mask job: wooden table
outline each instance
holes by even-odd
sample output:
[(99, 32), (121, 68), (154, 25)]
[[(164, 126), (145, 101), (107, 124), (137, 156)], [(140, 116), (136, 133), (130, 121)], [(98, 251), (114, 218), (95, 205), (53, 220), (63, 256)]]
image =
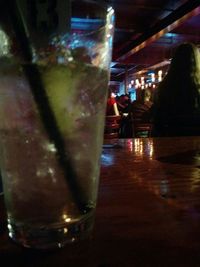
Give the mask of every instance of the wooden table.
[(191, 267), (200, 266), (200, 137), (174, 138), (121, 139), (117, 141), (108, 141), (116, 144), (103, 149), (101, 175), (96, 221), (93, 237), (91, 240), (67, 246), (61, 250), (43, 252), (24, 249), (10, 241), (7, 236), (4, 206), (2, 196), (0, 200), (0, 260), (6, 262), (5, 266), (23, 267), (27, 266), (42, 267), (46, 266), (101, 267), (133, 267), (137, 266), (159, 267), (184, 266)]

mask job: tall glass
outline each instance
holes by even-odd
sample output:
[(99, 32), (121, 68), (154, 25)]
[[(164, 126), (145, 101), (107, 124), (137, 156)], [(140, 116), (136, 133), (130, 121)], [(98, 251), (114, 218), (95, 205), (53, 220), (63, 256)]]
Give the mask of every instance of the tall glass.
[(114, 13), (113, 9), (91, 1), (20, 1), (16, 2), (8, 0), (1, 10), (0, 39), (0, 129), (1, 167), (4, 195), (7, 211), (9, 236), (15, 241), (26, 247), (39, 248), (48, 248), (61, 247), (68, 243), (88, 237), (92, 231), (93, 227), (98, 188), (101, 152), (102, 148), (105, 112), (114, 26)]

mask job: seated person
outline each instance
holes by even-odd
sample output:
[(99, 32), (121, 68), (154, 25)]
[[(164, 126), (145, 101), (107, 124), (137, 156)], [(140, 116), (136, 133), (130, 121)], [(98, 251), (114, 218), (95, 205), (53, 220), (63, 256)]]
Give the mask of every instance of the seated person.
[(159, 85), (154, 94), (152, 109), (152, 119), (153, 125), (152, 136), (169, 136), (192, 135), (200, 135), (200, 53), (198, 47), (190, 43), (183, 43), (177, 48), (173, 57), (167, 74)]
[(150, 122), (151, 114), (151, 109), (152, 103), (150, 100), (150, 96), (148, 91), (146, 90), (141, 90), (140, 96), (138, 100), (133, 101), (131, 107), (130, 112), (132, 113), (132, 117), (134, 121), (140, 121), (144, 123), (148, 123)]
[(119, 116), (119, 112), (115, 98), (115, 96), (110, 90), (109, 93), (107, 101), (106, 115), (108, 116), (113, 115)]
[(120, 114), (129, 113), (130, 109), (131, 102), (130, 99), (129, 95), (125, 94), (120, 95), (117, 99), (117, 103), (118, 109), (120, 113)]

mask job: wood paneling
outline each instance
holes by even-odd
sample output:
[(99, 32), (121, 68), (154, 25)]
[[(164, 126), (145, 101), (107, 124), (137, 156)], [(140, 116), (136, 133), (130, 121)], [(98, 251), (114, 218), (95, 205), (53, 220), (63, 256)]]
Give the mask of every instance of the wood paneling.
[(111, 73), (111, 80), (116, 80), (120, 81), (124, 79), (125, 75), (125, 68), (130, 73), (138, 72), (139, 70), (150, 69), (154, 65), (166, 59), (169, 59), (172, 55), (174, 48), (181, 43), (187, 41), (200, 45), (200, 4), (198, 0), (162, 1), (164, 0), (150, 1), (146, 0), (140, 1), (128, 1), (116, 0), (114, 1), (106, 1), (110, 2), (115, 10), (116, 16), (116, 26), (114, 38), (113, 57), (114, 64)]

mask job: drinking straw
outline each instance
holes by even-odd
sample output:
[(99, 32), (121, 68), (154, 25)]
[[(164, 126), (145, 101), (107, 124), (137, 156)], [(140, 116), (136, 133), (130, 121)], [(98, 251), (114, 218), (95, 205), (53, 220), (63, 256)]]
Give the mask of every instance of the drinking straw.
[[(36, 65), (37, 64), (23, 64), (23, 70), (30, 84), (31, 89), (41, 117), (43, 123), (50, 140), (53, 142), (57, 150), (57, 155), (59, 163), (62, 168), (63, 169), (67, 184), (69, 185), (72, 195), (77, 206), (80, 211), (86, 212), (86, 208), (83, 191), (81, 189), (78, 185), (77, 180), (77, 176), (67, 155), (65, 148), (65, 143), (63, 139), (59, 129), (53, 112), (49, 103), (41, 77), (40, 73)], [(32, 59), (32, 53), (27, 31), (24, 24), (20, 9), (15, 1), (7, 0), (7, 4), (8, 10), (12, 25), (16, 35), (18, 42), (21, 47), (21, 52), (25, 63), (31, 63)]]

